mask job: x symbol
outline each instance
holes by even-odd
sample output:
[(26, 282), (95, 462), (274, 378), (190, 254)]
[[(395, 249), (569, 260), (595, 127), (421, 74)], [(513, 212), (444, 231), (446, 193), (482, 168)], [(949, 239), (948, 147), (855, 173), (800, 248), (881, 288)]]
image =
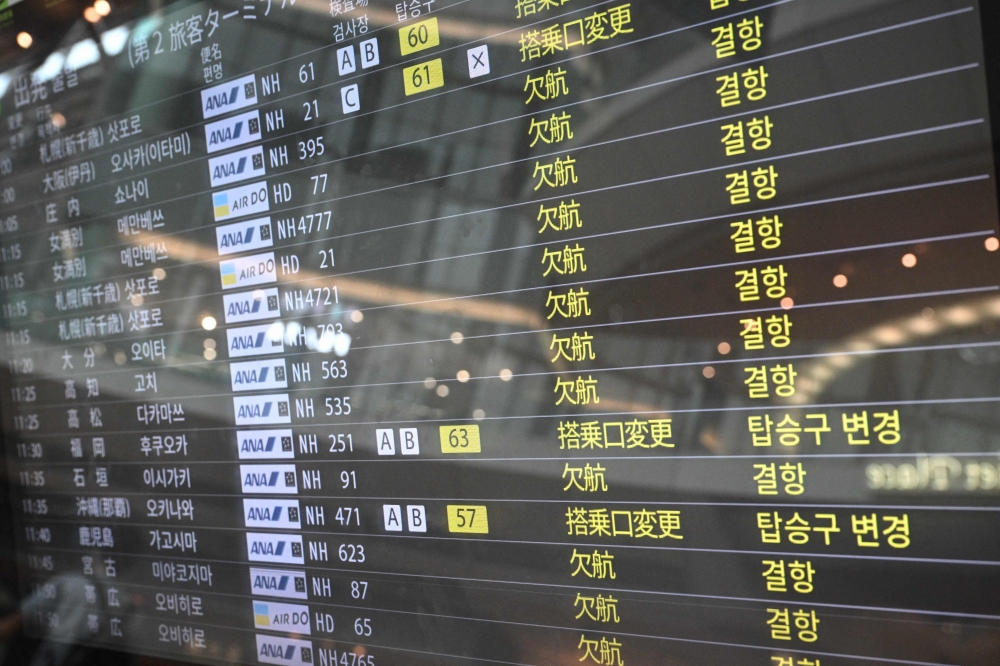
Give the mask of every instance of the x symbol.
[(475, 61), (473, 68), (477, 68), (485, 66), (485, 63), (482, 62), (481, 54), (475, 54), (475, 53), (471, 55)]

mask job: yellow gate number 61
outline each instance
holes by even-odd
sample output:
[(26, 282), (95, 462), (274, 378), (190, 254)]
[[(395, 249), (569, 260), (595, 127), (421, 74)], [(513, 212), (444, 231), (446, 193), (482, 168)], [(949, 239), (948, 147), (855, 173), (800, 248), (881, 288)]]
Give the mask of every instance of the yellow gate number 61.
[(480, 505), (447, 505), (447, 511), (449, 532), (458, 533), (488, 534), (488, 526), (487, 507)]
[(444, 83), (442, 60), (440, 58), (404, 68), (403, 72), (405, 95), (408, 96), (442, 87)]

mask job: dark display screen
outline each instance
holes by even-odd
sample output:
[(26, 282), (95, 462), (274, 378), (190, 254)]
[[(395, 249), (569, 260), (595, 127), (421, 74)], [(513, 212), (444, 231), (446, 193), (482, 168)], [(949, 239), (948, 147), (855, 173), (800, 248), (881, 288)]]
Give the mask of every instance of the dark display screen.
[(537, 666), (739, 666), (998, 665), (1000, 660), (1000, 241), (990, 108), (993, 18), (974, 0), (273, 0), (74, 5), (28, 0), (0, 7), (0, 289), (4, 342), (0, 406), (24, 627), (33, 637), (197, 663), (293, 666), (500, 665)]

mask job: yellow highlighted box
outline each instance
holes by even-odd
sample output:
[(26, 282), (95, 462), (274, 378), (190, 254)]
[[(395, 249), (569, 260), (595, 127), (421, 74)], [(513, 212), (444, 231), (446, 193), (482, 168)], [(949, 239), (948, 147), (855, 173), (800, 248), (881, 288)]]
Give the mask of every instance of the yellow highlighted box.
[(439, 45), (440, 41), (439, 37), (438, 20), (434, 17), (399, 29), (401, 55), (406, 55)]
[(444, 83), (442, 60), (440, 58), (411, 66), (403, 69), (405, 95), (409, 96), (442, 87)]
[(455, 425), (453, 426), (440, 426), (441, 449), (443, 453), (453, 454), (481, 453), (481, 447), (479, 425)]
[(460, 533), (488, 534), (489, 530), (488, 526), (487, 507), (480, 505), (447, 505), (447, 511), (449, 532)]

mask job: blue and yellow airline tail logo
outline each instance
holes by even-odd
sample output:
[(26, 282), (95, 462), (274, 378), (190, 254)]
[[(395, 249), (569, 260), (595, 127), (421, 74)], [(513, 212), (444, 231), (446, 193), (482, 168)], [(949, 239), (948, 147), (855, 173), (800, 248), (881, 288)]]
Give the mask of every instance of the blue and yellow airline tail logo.
[(270, 626), (269, 613), (268, 605), (266, 603), (254, 602), (255, 625), (259, 627), (266, 627)]
[(223, 286), (231, 286), (237, 284), (237, 275), (235, 263), (231, 262), (222, 262), (220, 265), (221, 277)]
[(229, 215), (228, 196), (226, 192), (213, 195), (213, 201), (215, 209), (215, 215), (218, 219)]

